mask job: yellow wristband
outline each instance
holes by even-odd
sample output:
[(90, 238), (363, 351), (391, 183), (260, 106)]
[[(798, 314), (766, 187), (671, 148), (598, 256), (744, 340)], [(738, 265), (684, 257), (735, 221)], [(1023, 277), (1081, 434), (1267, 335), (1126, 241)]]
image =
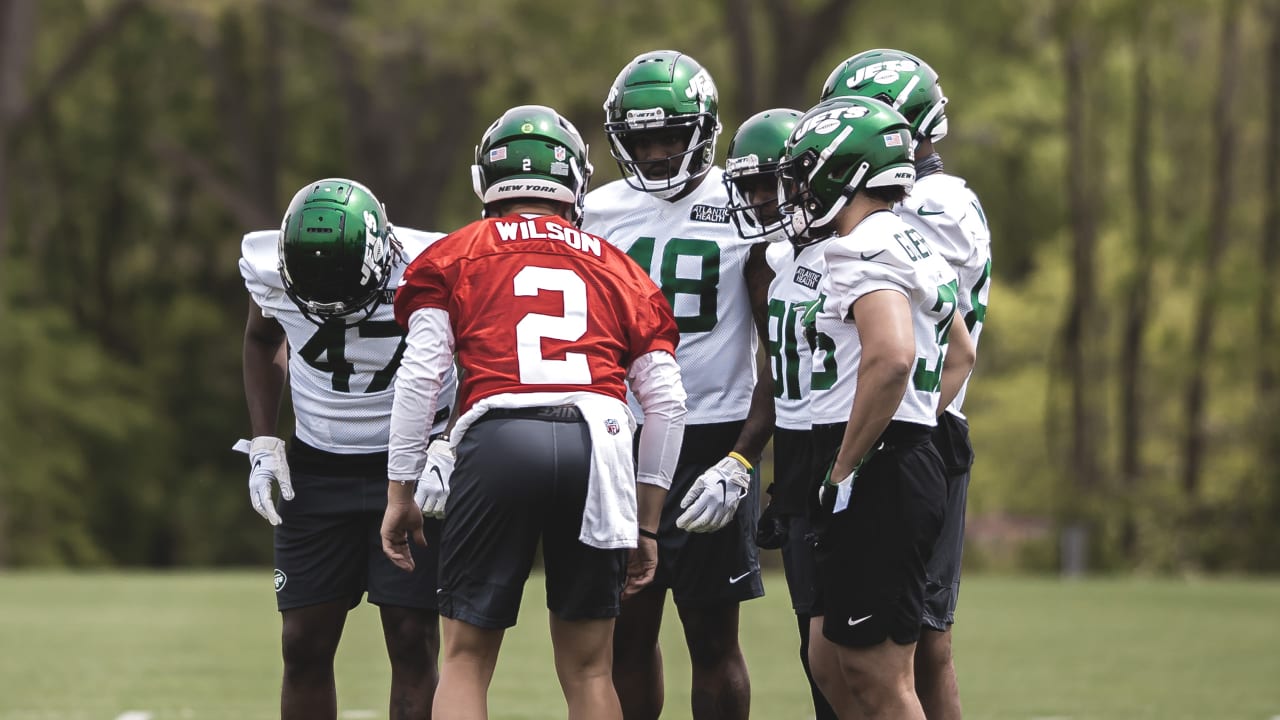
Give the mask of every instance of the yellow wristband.
[(728, 457), (735, 459), (745, 466), (746, 470), (750, 473), (753, 469), (753, 466), (740, 454), (736, 452), (728, 452)]

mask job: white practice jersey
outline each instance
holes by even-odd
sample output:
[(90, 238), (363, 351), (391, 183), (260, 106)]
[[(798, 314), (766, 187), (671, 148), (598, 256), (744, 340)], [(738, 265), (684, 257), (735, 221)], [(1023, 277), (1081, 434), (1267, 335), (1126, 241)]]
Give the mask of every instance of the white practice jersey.
[[(249, 294), (261, 308), (265, 317), (276, 319), (287, 333), (289, 382), (298, 438), (312, 447), (336, 454), (363, 454), (387, 451), (395, 374), (405, 349), (405, 332), (394, 320), (393, 297), (407, 263), (444, 235), (396, 227), (395, 234), (403, 246), (404, 256), (393, 265), (385, 298), (369, 318), (350, 327), (337, 320), (321, 326), (309, 321), (285, 293), (278, 269), (278, 230), (251, 232), (243, 237), (239, 266)], [(450, 369), (437, 406), (443, 408), (452, 405), (455, 391), (454, 371)], [(447, 417), (434, 425), (432, 432), (442, 432), (447, 424)]]
[[(817, 346), (812, 346), (807, 338), (803, 322), (806, 314), (818, 300), (820, 282), (826, 271), (824, 252), (826, 241), (820, 241), (797, 249), (789, 242), (778, 242), (770, 244), (766, 256), (775, 275), (769, 289), (768, 322), (769, 355), (774, 385), (775, 423), (777, 427), (790, 430), (808, 430), (811, 424), (810, 397), (811, 382), (820, 386), (829, 386), (835, 379), (836, 367), (831, 338), (825, 335), (816, 338)], [(820, 353), (824, 364), (815, 370), (813, 360), (815, 351)]]
[[(814, 424), (847, 422), (853, 402), (861, 353), (861, 341), (856, 325), (849, 318), (856, 299), (879, 290), (897, 291), (907, 297), (911, 310), (917, 358), (910, 381), (893, 419), (929, 426), (935, 425), (943, 363), (945, 359), (947, 335), (956, 310), (956, 273), (916, 230), (905, 224), (897, 215), (888, 211), (871, 213), (847, 235), (825, 242), (826, 273), (820, 285), (822, 307), (816, 316), (816, 330), (834, 340), (837, 376), (830, 387), (811, 387), (811, 409)], [(814, 356), (815, 369), (826, 359), (820, 349)]]
[[(583, 228), (620, 248), (643, 267), (668, 298), (681, 334), (676, 356), (687, 395), (687, 425), (740, 421), (747, 417), (755, 379), (755, 358), (757, 338), (744, 271), (749, 250), (757, 241), (741, 240), (727, 213), (728, 200), (720, 168), (712, 168), (696, 190), (673, 203), (634, 189), (621, 179), (587, 194)], [(629, 394), (628, 401), (637, 417), (641, 417), (638, 403)]]
[[(959, 290), (957, 316), (963, 318), (976, 347), (985, 317), (990, 289), (991, 261), (990, 233), (979, 200), (962, 178), (936, 172), (917, 180), (911, 193), (897, 209), (903, 220), (920, 232), (951, 266), (958, 276)], [(967, 380), (947, 410), (960, 417), (965, 417), (961, 411), (968, 385)]]

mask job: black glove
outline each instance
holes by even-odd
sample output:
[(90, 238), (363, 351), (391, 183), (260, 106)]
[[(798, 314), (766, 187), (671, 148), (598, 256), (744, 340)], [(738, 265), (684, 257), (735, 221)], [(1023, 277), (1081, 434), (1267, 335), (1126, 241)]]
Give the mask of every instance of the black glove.
[(786, 542), (788, 538), (788, 518), (775, 510), (775, 506), (772, 502), (762, 513), (757, 522), (756, 537), (756, 544), (763, 549), (780, 549)]

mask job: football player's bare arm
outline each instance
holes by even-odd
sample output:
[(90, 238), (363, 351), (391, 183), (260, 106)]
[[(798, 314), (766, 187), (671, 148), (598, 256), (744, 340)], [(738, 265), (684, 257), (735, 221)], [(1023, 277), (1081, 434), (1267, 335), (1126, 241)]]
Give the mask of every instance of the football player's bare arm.
[(940, 396), (937, 415), (941, 416), (954, 399), (970, 374), (976, 362), (976, 348), (962, 318), (959, 322), (953, 322), (949, 333), (948, 350), (944, 360), (940, 384)]
[(287, 339), (284, 329), (276, 319), (265, 317), (256, 301), (250, 298), (243, 345), (243, 381), (253, 437), (276, 435), (279, 409), (287, 376)]
[(907, 388), (915, 358), (914, 333), (910, 306), (905, 295), (894, 290), (876, 290), (857, 299), (851, 311), (860, 335), (862, 353), (858, 368), (857, 383), (847, 427), (830, 475), (832, 479), (847, 477), (870, 450), (888, 425), (901, 403)]
[(749, 252), (744, 271), (746, 278), (753, 319), (759, 339), (756, 362), (757, 376), (746, 421), (735, 444), (733, 451), (754, 463), (758, 462), (765, 446), (772, 434), (775, 423), (775, 409), (773, 399), (773, 382), (766, 350), (768, 343), (768, 290), (774, 274), (765, 257), (766, 243), (757, 243)]

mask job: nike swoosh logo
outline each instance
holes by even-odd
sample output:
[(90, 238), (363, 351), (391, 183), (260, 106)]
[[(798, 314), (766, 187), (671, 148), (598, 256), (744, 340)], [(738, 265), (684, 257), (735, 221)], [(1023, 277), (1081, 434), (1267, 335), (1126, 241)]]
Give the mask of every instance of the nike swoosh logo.
[(944, 213), (946, 211), (927, 211), (922, 207), (916, 212), (920, 216), (926, 216), (939, 215)]
[(259, 458), (254, 460), (253, 464), (252, 469), (256, 471), (261, 464), (261, 458)]
[(437, 466), (433, 465), (430, 469), (430, 472), (435, 474), (441, 486), (443, 487), (443, 483), (442, 474)]
[(862, 618), (855, 620), (851, 617), (847, 621), (849, 627), (855, 626), (871, 618), (873, 615), (869, 615)]
[(722, 492), (722, 501), (727, 499), (727, 486), (724, 480), (721, 479), (716, 482), (721, 486)]
[(736, 577), (732, 577), (728, 580), (730, 584), (735, 584), (745, 578), (752, 574), (755, 571), (749, 571), (743, 574)]
[(869, 255), (865, 253), (860, 253), (860, 259), (864, 261), (869, 261), (873, 259), (879, 255), (885, 252), (883, 249), (875, 253)]

